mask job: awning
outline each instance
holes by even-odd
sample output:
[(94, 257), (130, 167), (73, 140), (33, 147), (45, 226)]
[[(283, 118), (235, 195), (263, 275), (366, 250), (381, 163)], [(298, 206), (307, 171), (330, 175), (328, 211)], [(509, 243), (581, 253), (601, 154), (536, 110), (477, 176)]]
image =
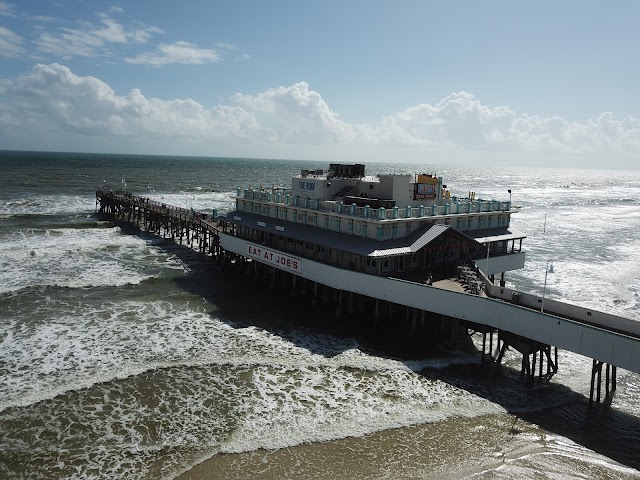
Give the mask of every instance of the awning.
[(245, 212), (234, 211), (227, 214), (226, 220), (232, 224), (241, 225), (277, 235), (283, 235), (297, 240), (306, 241), (313, 244), (365, 256), (376, 257), (383, 257), (405, 255), (414, 253), (433, 241), (450, 228), (448, 225), (434, 224), (428, 225), (422, 229), (413, 233), (408, 237), (379, 241), (359, 235), (351, 235), (328, 230), (310, 225), (305, 225), (257, 215)]
[(522, 239), (526, 238), (525, 234), (511, 227), (503, 227), (498, 229), (488, 229), (473, 231), (465, 231), (463, 233), (479, 243), (495, 242)]

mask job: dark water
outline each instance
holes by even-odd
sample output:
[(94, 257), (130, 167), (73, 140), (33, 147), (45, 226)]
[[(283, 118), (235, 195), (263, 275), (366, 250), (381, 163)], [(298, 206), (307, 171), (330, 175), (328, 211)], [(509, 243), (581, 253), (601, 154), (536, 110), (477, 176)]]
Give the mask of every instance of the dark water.
[[(288, 185), (301, 168), (326, 168), (329, 163), (242, 159), (3, 152), (0, 157), (0, 478), (172, 478), (199, 463), (187, 476), (214, 478), (638, 478), (640, 451), (640, 376), (619, 371), (617, 395), (611, 408), (586, 409), (591, 360), (568, 352), (560, 353), (560, 371), (547, 387), (532, 389), (518, 381), (519, 358), (513, 356), (500, 372), (482, 370), (475, 355), (457, 354), (409, 361), (388, 357), (308, 305), (291, 304), (288, 297), (218, 271), (209, 260), (190, 250), (144, 234), (126, 232), (94, 215), (96, 188), (123, 188), (167, 203), (205, 211), (230, 211), (236, 186)], [(511, 224), (526, 233), (527, 268), (508, 276), (509, 285), (541, 294), (546, 261), (553, 258), (556, 272), (548, 277), (547, 296), (640, 320), (640, 173), (584, 170), (463, 168), (432, 165), (370, 164), (367, 174), (433, 172), (443, 176), (455, 196), (477, 191), (477, 197), (506, 199), (511, 188), (514, 203), (523, 207)]]

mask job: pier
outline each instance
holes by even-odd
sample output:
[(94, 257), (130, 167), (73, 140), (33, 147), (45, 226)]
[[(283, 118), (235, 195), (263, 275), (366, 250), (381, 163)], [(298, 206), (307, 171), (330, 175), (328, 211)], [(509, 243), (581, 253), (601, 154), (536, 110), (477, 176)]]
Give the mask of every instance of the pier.
[(146, 197), (136, 196), (121, 190), (106, 192), (100, 191), (96, 192), (96, 211), (100, 213), (129, 223), (146, 232), (158, 235), (166, 239), (170, 238), (178, 244), (197, 249), (201, 253), (217, 256), (221, 254), (219, 239), (218, 223), (210, 215), (189, 209), (174, 206), (152, 200)]
[(611, 400), (616, 389), (617, 367), (640, 373), (640, 322), (556, 301), (545, 300), (543, 309), (542, 298), (495, 285), (475, 267), (484, 285), (484, 291), (471, 293), (435, 282), (431, 285), (403, 279), (368, 274), (339, 265), (331, 265), (318, 256), (318, 250), (285, 241), (285, 249), (277, 248), (272, 238), (243, 238), (238, 236), (233, 223), (215, 215), (169, 205), (120, 190), (114, 192), (98, 190), (96, 194), (96, 211), (111, 218), (133, 225), (141, 230), (169, 239), (214, 257), (221, 268), (239, 270), (250, 277), (263, 279), (269, 288), (284, 287), (293, 295), (310, 297), (312, 305), (334, 306), (337, 317), (349, 317), (357, 314), (370, 320), (362, 327), (365, 331), (381, 331), (393, 338), (402, 338), (407, 345), (418, 348), (435, 338), (453, 348), (468, 340), (470, 331), (482, 334), (482, 361), (500, 364), (507, 349), (512, 348), (522, 354), (522, 374), (529, 382), (549, 380), (558, 369), (557, 348), (574, 352), (592, 359), (590, 403)]

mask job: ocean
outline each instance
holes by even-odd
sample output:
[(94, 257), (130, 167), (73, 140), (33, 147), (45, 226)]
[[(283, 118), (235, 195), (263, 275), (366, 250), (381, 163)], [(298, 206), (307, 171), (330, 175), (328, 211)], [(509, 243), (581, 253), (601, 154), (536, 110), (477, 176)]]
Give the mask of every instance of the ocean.
[[(363, 479), (640, 478), (640, 375), (619, 369), (617, 392), (612, 404), (588, 408), (591, 359), (560, 350), (559, 371), (549, 383), (531, 387), (520, 381), (520, 357), (509, 352), (502, 369), (481, 367), (479, 355), (453, 351), (405, 358), (372, 344), (344, 322), (255, 282), (220, 271), (213, 260), (178, 244), (114, 224), (95, 215), (95, 191), (100, 188), (124, 189), (166, 203), (208, 212), (230, 212), (236, 187), (287, 185), (302, 168), (327, 168), (330, 162), (63, 153), (0, 152), (0, 479), (106, 478), (111, 479)], [(512, 217), (512, 225), (525, 233), (526, 269), (507, 274), (507, 286), (614, 314), (640, 320), (640, 171), (580, 170), (368, 163), (367, 173), (434, 173), (443, 177), (453, 195), (508, 200), (522, 209)], [(548, 261), (553, 260), (554, 272), (544, 277)]]

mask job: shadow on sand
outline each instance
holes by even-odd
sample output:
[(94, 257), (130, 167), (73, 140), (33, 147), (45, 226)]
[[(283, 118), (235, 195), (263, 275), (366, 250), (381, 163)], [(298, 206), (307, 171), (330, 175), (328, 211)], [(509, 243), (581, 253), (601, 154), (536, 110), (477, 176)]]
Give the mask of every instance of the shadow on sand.
[(542, 381), (531, 386), (521, 377), (520, 372), (508, 367), (494, 365), (468, 364), (451, 366), (444, 369), (426, 369), (421, 372), (425, 377), (442, 381), (481, 397), (501, 406), (515, 417), (510, 434), (515, 435), (521, 433), (516, 426), (519, 419), (539, 426), (547, 431), (569, 439), (576, 443), (634, 469), (640, 469), (640, 418), (616, 409), (615, 396), (611, 405), (595, 404), (589, 409), (588, 398), (564, 385), (557, 383)]

